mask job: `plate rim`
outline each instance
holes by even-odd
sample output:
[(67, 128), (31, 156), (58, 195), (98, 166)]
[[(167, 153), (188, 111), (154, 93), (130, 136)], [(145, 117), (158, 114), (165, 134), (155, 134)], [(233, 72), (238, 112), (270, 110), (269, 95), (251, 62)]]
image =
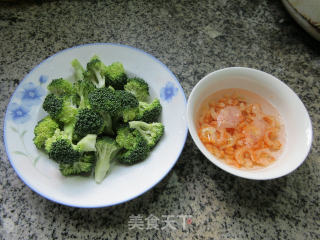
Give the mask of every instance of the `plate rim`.
[(172, 162), (171, 166), (167, 170), (154, 184), (142, 191), (124, 200), (114, 203), (107, 204), (87, 205), (81, 205), (73, 204), (58, 200), (50, 197), (34, 188), (23, 176), (23, 174), (16, 169), (15, 164), (13, 164), (11, 155), (10, 154), (7, 143), (7, 136), (6, 132), (9, 113), (8, 113), (10, 104), (12, 103), (13, 98), (16, 94), (23, 82), (26, 81), (33, 72), (40, 67), (45, 63), (49, 61), (56, 56), (65, 52), (70, 51), (74, 49), (92, 46), (113, 46), (127, 48), (136, 51), (149, 57), (159, 64), (170, 74), (180, 90), (184, 101), (184, 107), (187, 111), (187, 101), (185, 93), (178, 79), (168, 67), (162, 62), (157, 58), (151, 54), (141, 49), (128, 45), (116, 43), (111, 43), (98, 42), (94, 43), (88, 43), (77, 45), (67, 48), (61, 50), (44, 59), (29, 71), (23, 78), (15, 88), (13, 92), (10, 97), (8, 104), (7, 103), (5, 114), (3, 126), (3, 138), (6, 154), (11, 166), (14, 170), (16, 175), (19, 177), (22, 182), (34, 192), (46, 199), (52, 202), (56, 203), (70, 207), (81, 208), (101, 208), (115, 206), (132, 200), (139, 197), (147, 192), (153, 188), (165, 178), (175, 165), (180, 157), (185, 145), (187, 139), (188, 133), (188, 126), (186, 112), (185, 110), (185, 119), (184, 119), (186, 127), (184, 131), (185, 133), (183, 139), (182, 144), (180, 148), (177, 152), (178, 154), (176, 160)]
[(293, 6), (292, 5), (288, 0), (282, 0), (282, 2), (285, 8), (291, 17), (295, 20), (298, 25), (302, 28), (311, 36), (315, 39), (319, 41), (320, 41), (320, 32), (318, 28), (317, 28), (312, 24)]

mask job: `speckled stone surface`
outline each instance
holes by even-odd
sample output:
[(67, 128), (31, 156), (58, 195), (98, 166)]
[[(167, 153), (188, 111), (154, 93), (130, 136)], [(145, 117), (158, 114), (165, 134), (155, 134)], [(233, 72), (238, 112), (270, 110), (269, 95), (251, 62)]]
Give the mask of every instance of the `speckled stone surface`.
[[(1, 131), (0, 156), (0, 239), (12, 240), (21, 239), (220, 239), (320, 239), (320, 147), (319, 143), (320, 117), (320, 44), (307, 35), (291, 18), (279, 1), (263, 0), (169, 1), (77, 1), (0, 1), (0, 119), (2, 127), (6, 106), (15, 88), (27, 73), (44, 59), (60, 50), (76, 45), (94, 42), (110, 42), (130, 45), (144, 50), (158, 58), (169, 67), (178, 78), (187, 96), (195, 84), (209, 72), (229, 66), (245, 66), (260, 69), (274, 75), (290, 86), (301, 98), (309, 112), (313, 123), (314, 137), (311, 152), (302, 166), (286, 177), (269, 181), (252, 181), (238, 178), (222, 171), (209, 162), (197, 149), (189, 135), (182, 155), (172, 171), (154, 188), (138, 198), (117, 206), (99, 209), (80, 209), (62, 206), (44, 199), (32, 191), (17, 177), (6, 156)], [(178, 221), (174, 229), (129, 229), (130, 216), (136, 216), (140, 214), (144, 219), (152, 214), (161, 219), (166, 215), (192, 215), (184, 230)]]

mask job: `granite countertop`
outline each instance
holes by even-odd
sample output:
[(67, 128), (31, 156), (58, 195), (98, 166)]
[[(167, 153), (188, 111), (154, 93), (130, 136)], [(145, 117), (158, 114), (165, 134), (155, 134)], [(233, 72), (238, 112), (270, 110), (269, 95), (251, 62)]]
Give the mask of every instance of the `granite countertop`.
[[(175, 167), (158, 185), (138, 198), (117, 206), (98, 209), (80, 209), (63, 206), (46, 200), (28, 188), (16, 175), (7, 158), (1, 134), (0, 155), (0, 239), (12, 240), (23, 239), (220, 239), (320, 239), (320, 151), (319, 144), (320, 106), (319, 102), (320, 86), (320, 45), (295, 23), (279, 1), (262, 0), (172, 1), (69, 1), (2, 1), (0, 3), (0, 119), (2, 127), (5, 111), (11, 94), (26, 74), (44, 59), (60, 50), (76, 45), (94, 42), (111, 42), (134, 46), (152, 54), (169, 67), (179, 80), (188, 98), (194, 85), (209, 72), (229, 66), (243, 66), (255, 68), (271, 73), (290, 86), (299, 96), (309, 112), (313, 124), (314, 136), (312, 148), (304, 164), (291, 174), (282, 178), (268, 181), (254, 181), (238, 178), (222, 171), (209, 162), (197, 149), (189, 135), (184, 149)], [(172, 217), (174, 229), (147, 229), (147, 220), (153, 217), (165, 221), (168, 215)], [(140, 216), (144, 224), (138, 228), (129, 229), (134, 217)], [(180, 216), (187, 216), (185, 227)]]

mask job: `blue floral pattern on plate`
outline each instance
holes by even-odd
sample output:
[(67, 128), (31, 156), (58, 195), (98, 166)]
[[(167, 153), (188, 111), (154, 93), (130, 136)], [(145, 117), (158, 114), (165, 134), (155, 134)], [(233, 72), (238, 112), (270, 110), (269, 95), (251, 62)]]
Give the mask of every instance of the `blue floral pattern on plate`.
[(9, 116), (12, 121), (17, 124), (22, 124), (26, 122), (30, 119), (30, 108), (27, 106), (21, 104), (13, 103), (11, 104), (10, 105), (8, 110), (9, 112)]
[[(33, 82), (30, 82), (25, 84), (19, 92), (17, 92), (17, 97), (19, 97), (15, 100), (20, 100), (20, 103), (14, 102), (9, 105), (8, 109), (9, 117), (12, 121), (13, 122), (17, 124), (21, 124), (25, 123), (30, 120), (31, 116), (30, 111), (31, 113), (31, 108), (33, 105), (37, 105), (42, 103), (42, 98), (46, 93), (45, 89), (40, 86), (35, 85)], [(39, 83), (41, 84), (45, 83), (48, 79), (48, 77), (44, 75), (41, 75), (39, 79)]]
[(40, 86), (36, 86), (34, 83), (30, 82), (21, 87), (24, 88), (19, 92), (17, 94), (19, 98), (20, 98), (24, 105), (29, 105), (29, 106), (41, 104), (42, 100), (42, 98), (46, 93), (44, 89)]
[(166, 87), (161, 88), (160, 92), (160, 96), (162, 100), (164, 100), (168, 102), (171, 101), (172, 98), (177, 95), (178, 91), (178, 88), (171, 82), (167, 82), (165, 86)]
[(48, 78), (49, 77), (45, 75), (41, 75), (39, 79), (40, 84), (43, 84), (47, 82)]
[(16, 97), (15, 102), (10, 103), (8, 107), (8, 118), (13, 125), (10, 126), (10, 129), (17, 134), (22, 144), (17, 144), (23, 148), (19, 150), (15, 150), (12, 152), (18, 155), (23, 156), (31, 160), (35, 166), (40, 156), (32, 156), (27, 149), (24, 139), (25, 135), (28, 131), (34, 129), (25, 129), (25, 125), (23, 128), (23, 124), (27, 123), (32, 117), (32, 107), (38, 105), (42, 103), (42, 97), (46, 95), (46, 92), (44, 88), (39, 86), (47, 82), (49, 76), (41, 75), (39, 78), (39, 85), (32, 82), (27, 83), (21, 86), (22, 90), (18, 91)]

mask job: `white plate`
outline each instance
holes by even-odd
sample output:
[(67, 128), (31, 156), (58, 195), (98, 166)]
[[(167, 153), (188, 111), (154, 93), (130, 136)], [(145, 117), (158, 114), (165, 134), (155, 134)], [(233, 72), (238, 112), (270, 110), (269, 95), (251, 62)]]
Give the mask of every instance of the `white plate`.
[[(138, 49), (123, 45), (103, 43), (82, 45), (61, 51), (43, 61), (26, 76), (14, 92), (7, 108), (4, 125), (4, 141), (8, 157), (14, 169), (23, 182), (40, 195), (52, 201), (69, 206), (89, 208), (110, 206), (130, 200), (142, 194), (152, 188), (169, 172), (176, 162), (184, 146), (187, 134), (186, 111), (186, 100), (183, 90), (174, 74), (162, 63), (153, 56)], [(144, 162), (131, 166), (114, 165), (110, 173), (101, 184), (96, 184), (93, 177), (65, 177), (60, 174), (57, 164), (36, 148), (32, 140), (34, 136), (33, 131), (35, 125), (45, 114), (42, 108), (42, 102), (47, 92), (46, 87), (50, 80), (55, 78), (72, 76), (73, 70), (70, 63), (76, 57), (84, 66), (94, 54), (97, 54), (106, 65), (116, 61), (122, 62), (127, 72), (136, 75), (146, 80), (149, 84), (151, 98), (159, 98), (163, 107), (161, 121), (165, 127), (165, 134), (159, 143)]]
[(318, 0), (282, 0), (283, 3), (288, 12), (301, 27), (312, 36), (319, 41), (320, 41), (320, 1)]

